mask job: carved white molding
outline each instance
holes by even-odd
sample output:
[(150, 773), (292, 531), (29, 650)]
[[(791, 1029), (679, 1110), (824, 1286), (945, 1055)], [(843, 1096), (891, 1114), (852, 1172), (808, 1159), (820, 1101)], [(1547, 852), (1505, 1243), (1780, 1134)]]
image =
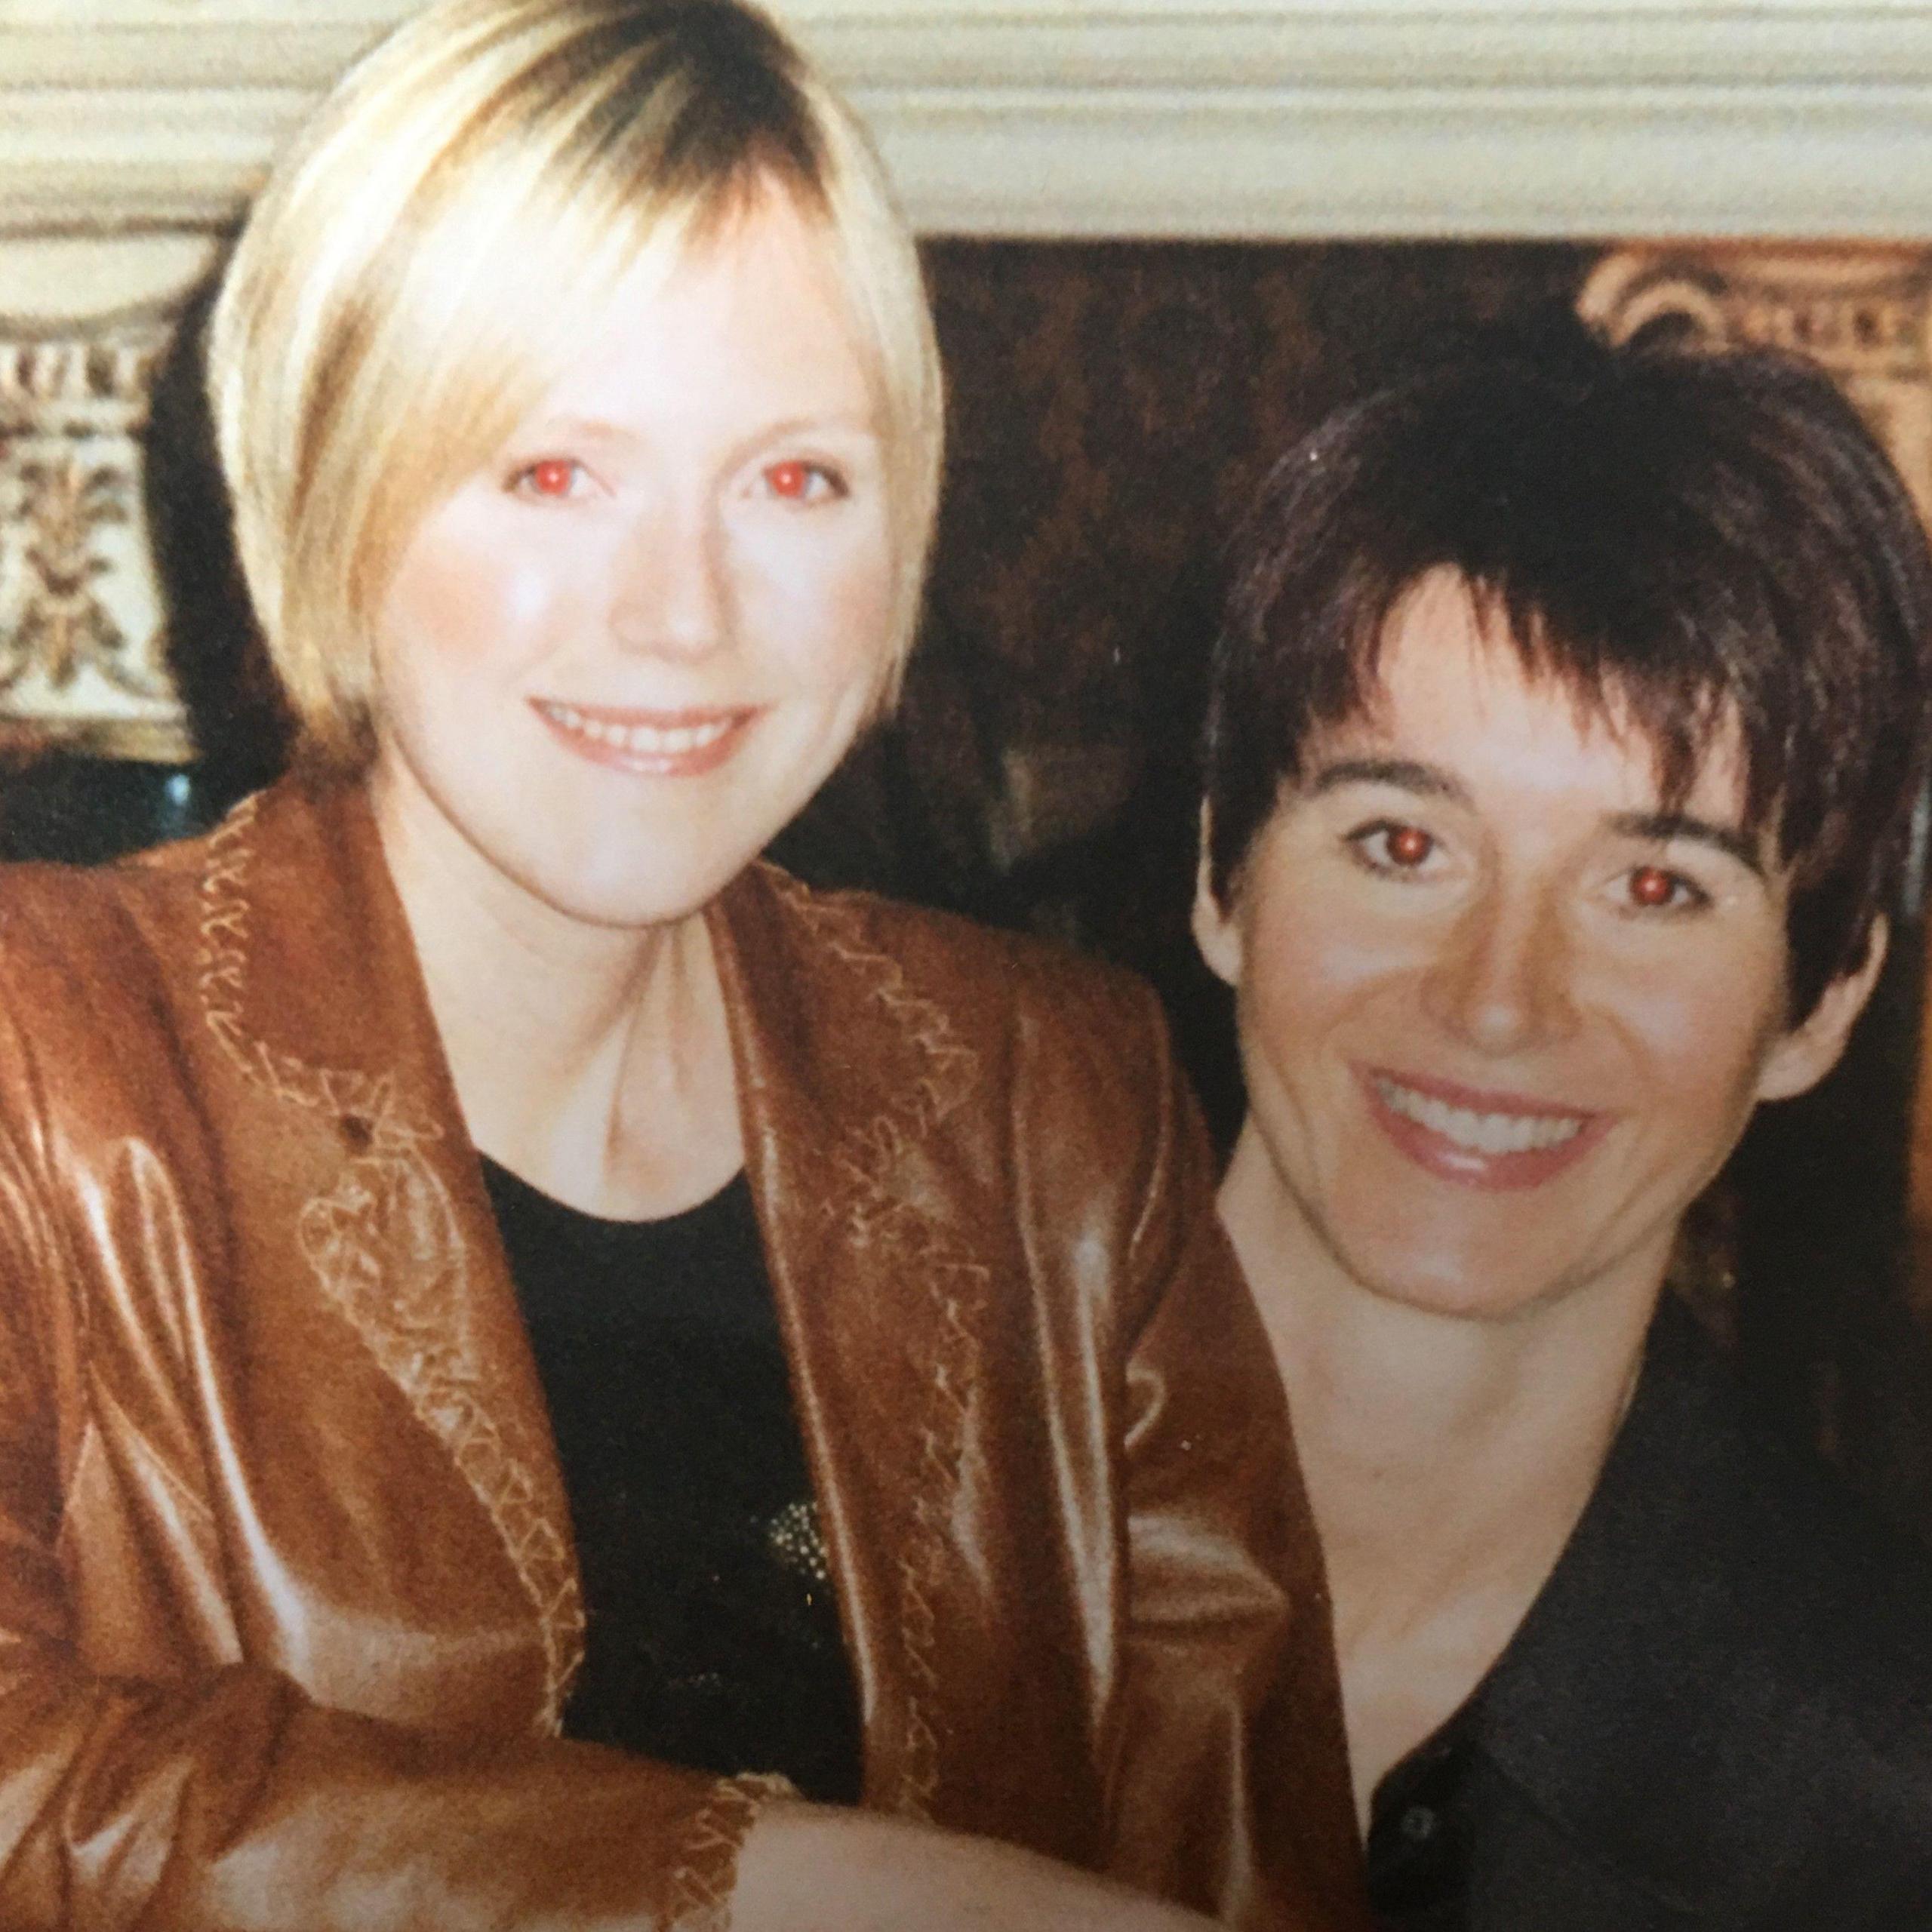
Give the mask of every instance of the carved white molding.
[(1894, 5), (1636, 5), (1358, 0), (1352, 5), (1011, 5), (859, 9), (800, 3), (800, 24), (872, 118), (916, 220), (934, 229), (978, 233), (1204, 235), (1254, 238), (1932, 234), (1932, 9)]
[(168, 342), (168, 324), (155, 318), (81, 334), (0, 341), (0, 744), (58, 743), (98, 754), (175, 761), (192, 753), (184, 713), (165, 664), (165, 628), (149, 548), (142, 484), (141, 434), (146, 426), (152, 373)]
[[(1275, 236), (1648, 235), (1932, 235), (1932, 8), (1881, 0), (1823, 5), (1777, 0), (1662, 5), (1652, 0), (1351, 0), (1351, 4), (1216, 5), (1188, 0), (777, 0), (871, 120), (919, 225), (961, 233)], [(0, 0), (0, 224), (217, 227), (232, 220), (278, 145), (329, 77), (412, 0)]]

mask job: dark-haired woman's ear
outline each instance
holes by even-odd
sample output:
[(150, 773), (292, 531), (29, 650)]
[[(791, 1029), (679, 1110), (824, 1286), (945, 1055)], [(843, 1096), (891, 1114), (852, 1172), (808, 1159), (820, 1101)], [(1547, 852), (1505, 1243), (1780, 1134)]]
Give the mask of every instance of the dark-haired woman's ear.
[(1191, 927), (1198, 950), (1211, 971), (1231, 986), (1238, 986), (1242, 965), (1242, 940), (1239, 926), (1238, 905), (1223, 906), (1214, 888), (1211, 860), (1211, 814), (1209, 803), (1204, 798), (1199, 811), (1199, 842)]
[(1757, 1087), (1758, 1100), (1775, 1100), (1795, 1097), (1816, 1085), (1834, 1067), (1842, 1054), (1850, 1032), (1869, 1001), (1887, 953), (1890, 923), (1881, 914), (1874, 920), (1862, 959), (1829, 983), (1808, 1014), (1773, 1042), (1761, 1069)]

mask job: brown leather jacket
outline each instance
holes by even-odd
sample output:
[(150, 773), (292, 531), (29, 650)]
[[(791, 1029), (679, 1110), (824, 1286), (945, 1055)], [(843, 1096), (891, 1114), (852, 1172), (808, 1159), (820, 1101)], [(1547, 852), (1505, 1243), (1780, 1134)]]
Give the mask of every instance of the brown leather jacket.
[[(565, 1499), (500, 1247), (363, 796), (283, 786), (246, 803), (209, 838), (94, 874), (23, 867), (0, 875), (0, 1927), (181, 1932), (383, 1932), (721, 1924), (737, 1850), (761, 1789), (556, 1738), (583, 1629)], [(1358, 1925), (1357, 1873), (1318, 1555), (1284, 1440), (1268, 1352), (1213, 1221), (1208, 1158), (1143, 989), (1028, 943), (860, 897), (818, 895), (761, 866), (731, 888), (712, 918), (731, 1013), (748, 1159), (862, 1705), (866, 1801), (1103, 1869), (1257, 1927)]]

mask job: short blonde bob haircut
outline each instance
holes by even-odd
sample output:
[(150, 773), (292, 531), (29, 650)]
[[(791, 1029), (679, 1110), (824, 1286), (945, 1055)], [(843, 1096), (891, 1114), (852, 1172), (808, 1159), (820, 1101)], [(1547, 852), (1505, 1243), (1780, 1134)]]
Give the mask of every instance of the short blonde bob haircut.
[(881, 421), (897, 577), (897, 627), (881, 681), (881, 706), (895, 695), (915, 624), (938, 493), (943, 409), (939, 363), (915, 250), (872, 149), (855, 119), (765, 15), (737, 0), (435, 0), (352, 68), (281, 162), (245, 226), (214, 313), (209, 345), (210, 395), (244, 571), (269, 651), (312, 756), (352, 769), (373, 751), (374, 621), (397, 563), (424, 515), (493, 454), (568, 366), (588, 316), (629, 278), (663, 275), (774, 188), (786, 193), (822, 235), (870, 368)]

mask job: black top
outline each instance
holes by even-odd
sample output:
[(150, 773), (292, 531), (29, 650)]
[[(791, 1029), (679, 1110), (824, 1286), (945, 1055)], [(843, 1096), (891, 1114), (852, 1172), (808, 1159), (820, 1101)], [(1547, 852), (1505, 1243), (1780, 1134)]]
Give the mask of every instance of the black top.
[(1371, 1894), (1381, 1923), (1392, 1932), (1906, 1932), (1932, 1927), (1932, 1563), (1879, 1530), (1825, 1472), (1747, 1421), (1724, 1366), (1687, 1313), (1668, 1298), (1653, 1326), (1637, 1388), (1593, 1494), (1556, 1567), (1503, 1655), (1456, 1717), (1389, 1773), (1376, 1792), (1368, 1846)]
[(574, 1523), (587, 1619), (584, 1666), (565, 1717), (565, 1733), (718, 1774), (781, 1772), (810, 1798), (850, 1802), (859, 1795), (860, 1755), (856, 1692), (830, 1583), (787, 1367), (749, 1188), (743, 1176), (688, 1213), (652, 1222), (608, 1221), (566, 1207), (486, 1158), (483, 1170), (546, 1398)]

